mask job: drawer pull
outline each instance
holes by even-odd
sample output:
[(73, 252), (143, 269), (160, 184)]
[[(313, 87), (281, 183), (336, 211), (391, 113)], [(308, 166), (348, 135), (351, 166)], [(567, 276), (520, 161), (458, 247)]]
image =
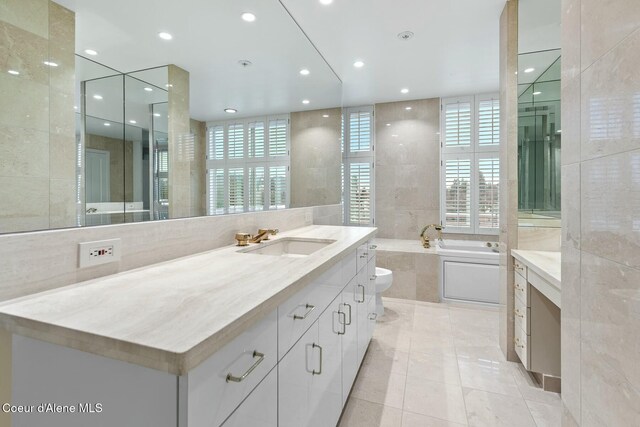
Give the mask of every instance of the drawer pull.
[(518, 338), (514, 338), (514, 343), (515, 347), (524, 349), (525, 348), (524, 344), (520, 344), (520, 339)]
[(320, 355), (319, 362), (319, 369), (318, 371), (314, 370), (312, 372), (313, 375), (321, 375), (322, 373), (323, 359), (323, 349), (320, 345), (313, 343), (312, 346), (313, 348), (317, 348), (320, 350), (319, 357)]
[(369, 320), (377, 320), (377, 318), (378, 314), (376, 313), (370, 313), (369, 316)]
[(307, 310), (303, 316), (302, 316), (295, 314), (293, 315), (294, 320), (302, 320), (306, 319), (311, 312), (315, 309), (315, 306), (310, 304), (306, 304), (305, 307)]
[[(360, 303), (364, 303), (365, 301), (365, 294), (366, 290), (364, 285), (359, 284), (356, 286), (362, 288), (362, 300), (358, 300), (357, 298), (358, 297), (354, 295), (356, 302)], [(355, 293), (355, 288), (354, 291)]]
[(257, 351), (253, 351), (253, 358), (256, 358), (256, 360), (253, 364), (244, 374), (239, 377), (234, 376), (229, 372), (226, 378), (226, 382), (237, 382), (237, 383), (241, 382), (249, 376), (252, 372), (264, 359), (265, 355)]
[(370, 280), (375, 281), (377, 279), (377, 275), (374, 275), (370, 277)]
[[(337, 332), (338, 335), (344, 335), (346, 332), (346, 324), (347, 326), (346, 319), (346, 315), (344, 312), (340, 311), (338, 311), (338, 322), (343, 326), (342, 331)], [(340, 321), (340, 315), (344, 316), (342, 321)]]
[[(346, 321), (345, 320), (345, 325), (351, 325), (352, 317), (352, 308), (350, 304), (346, 303), (343, 304), (347, 307), (348, 307), (349, 311), (349, 315), (348, 319), (350, 320)], [(345, 317), (346, 319), (346, 316)]]
[(369, 248), (369, 249), (374, 250), (378, 249), (377, 248), (377, 245), (373, 244), (374, 245), (370, 245)]
[(520, 313), (520, 310), (519, 309), (515, 309), (515, 314), (517, 317), (524, 318), (524, 315)]
[(518, 283), (517, 285), (516, 283), (515, 288), (520, 291), (524, 291), (524, 287), (523, 289)]

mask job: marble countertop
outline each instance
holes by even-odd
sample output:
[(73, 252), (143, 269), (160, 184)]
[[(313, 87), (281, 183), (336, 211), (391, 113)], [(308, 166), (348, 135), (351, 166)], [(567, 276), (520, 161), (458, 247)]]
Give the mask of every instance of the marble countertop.
[(559, 252), (524, 250), (512, 250), (512, 256), (522, 262), (551, 284), (561, 290), (561, 253)]
[(297, 258), (238, 253), (244, 248), (230, 246), (185, 257), (5, 302), (0, 305), (0, 326), (14, 333), (178, 375), (185, 374), (250, 327), (354, 250), (375, 235), (376, 229), (367, 227), (310, 226), (278, 234), (273, 240), (286, 237), (294, 237), (337, 240), (307, 257)]

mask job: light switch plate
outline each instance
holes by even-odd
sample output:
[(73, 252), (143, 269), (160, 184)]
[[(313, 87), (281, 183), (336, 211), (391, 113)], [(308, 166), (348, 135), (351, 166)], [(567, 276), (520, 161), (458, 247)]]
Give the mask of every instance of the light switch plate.
[(79, 243), (79, 267), (82, 268), (121, 261), (121, 239), (115, 239)]

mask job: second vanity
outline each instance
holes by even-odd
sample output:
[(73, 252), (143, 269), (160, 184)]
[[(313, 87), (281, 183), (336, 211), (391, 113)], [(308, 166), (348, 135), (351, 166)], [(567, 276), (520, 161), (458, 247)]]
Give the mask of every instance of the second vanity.
[(375, 246), (370, 244), (376, 228), (312, 226), (285, 233), (250, 248), (227, 247), (11, 301), (0, 307), (0, 326), (12, 332), (12, 402), (21, 405), (57, 404), (70, 412), (13, 414), (13, 426), (151, 426), (155, 427), (268, 426), (336, 426), (372, 336), (376, 320), (375, 293)]
[(561, 258), (559, 252), (553, 252), (522, 250), (512, 250), (514, 262), (514, 338), (515, 350), (526, 370), (533, 372), (546, 390), (559, 392), (561, 339), (560, 317), (561, 303)]

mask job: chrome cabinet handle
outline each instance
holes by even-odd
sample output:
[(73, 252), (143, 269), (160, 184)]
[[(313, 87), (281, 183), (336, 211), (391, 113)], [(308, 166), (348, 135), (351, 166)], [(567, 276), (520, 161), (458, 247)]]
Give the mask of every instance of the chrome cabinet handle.
[(320, 351), (319, 356), (320, 354), (319, 365), (319, 369), (318, 371), (314, 370), (312, 372), (313, 375), (320, 375), (322, 374), (323, 358), (323, 349), (320, 345), (313, 343), (312, 346), (314, 348), (319, 348)]
[(377, 320), (377, 318), (378, 314), (376, 313), (370, 313), (369, 316), (369, 320)]
[[(351, 325), (352, 317), (352, 308), (350, 304), (346, 303), (343, 304), (349, 308), (349, 320), (345, 322), (345, 325)], [(346, 314), (345, 317), (346, 319)]]
[[(356, 302), (361, 303), (365, 302), (365, 286), (360, 284), (358, 284), (357, 287), (361, 287), (362, 289), (362, 300), (358, 300), (356, 296), (354, 294), (354, 298)], [(354, 292), (355, 294), (355, 290), (354, 288)]]
[(369, 248), (369, 249), (374, 250), (378, 249), (377, 248), (377, 245), (373, 244), (374, 245), (370, 245)]
[(255, 350), (252, 357), (257, 359), (253, 364), (244, 374), (239, 377), (237, 377), (229, 373), (226, 378), (226, 382), (237, 382), (237, 383), (241, 382), (249, 376), (255, 369), (264, 359), (265, 355)]
[(377, 279), (377, 275), (374, 275), (370, 277), (370, 280), (375, 281)]
[(305, 307), (307, 310), (303, 316), (302, 316), (295, 314), (294, 313), (293, 319), (296, 320), (302, 320), (306, 319), (309, 314), (315, 309), (315, 306), (310, 304), (306, 304)]
[[(337, 332), (338, 335), (344, 335), (346, 332), (346, 315), (344, 312), (338, 311), (338, 322), (343, 326), (342, 331)], [(343, 315), (343, 320), (341, 323), (340, 319), (340, 315)]]

